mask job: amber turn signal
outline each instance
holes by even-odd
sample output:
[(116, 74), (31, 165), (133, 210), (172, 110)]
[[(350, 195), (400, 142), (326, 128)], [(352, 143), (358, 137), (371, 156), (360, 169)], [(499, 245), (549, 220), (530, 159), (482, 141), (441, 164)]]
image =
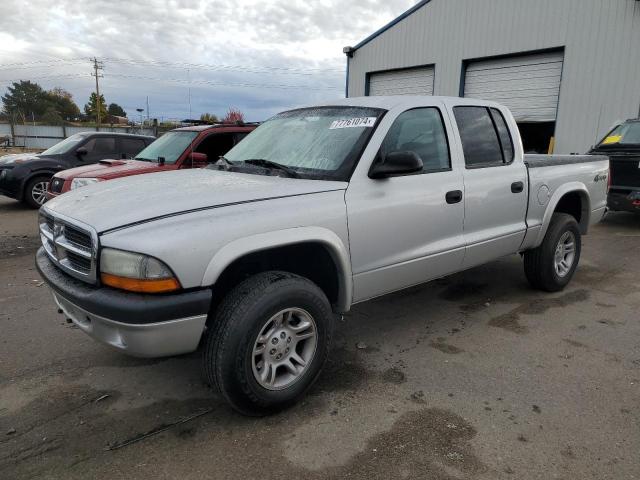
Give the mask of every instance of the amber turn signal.
[(112, 287), (133, 292), (146, 293), (163, 293), (175, 291), (181, 288), (180, 284), (177, 279), (173, 278), (153, 279), (138, 279), (119, 276), (106, 273), (101, 273), (101, 280), (103, 284)]

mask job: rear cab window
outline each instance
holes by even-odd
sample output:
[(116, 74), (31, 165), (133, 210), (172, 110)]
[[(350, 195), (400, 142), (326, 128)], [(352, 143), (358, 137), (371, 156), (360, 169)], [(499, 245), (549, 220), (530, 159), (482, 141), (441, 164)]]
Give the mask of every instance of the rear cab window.
[(466, 168), (483, 168), (507, 165), (513, 162), (514, 156), (513, 142), (504, 117), (498, 109), (481, 106), (458, 106), (453, 109), (461, 140), (465, 159)]

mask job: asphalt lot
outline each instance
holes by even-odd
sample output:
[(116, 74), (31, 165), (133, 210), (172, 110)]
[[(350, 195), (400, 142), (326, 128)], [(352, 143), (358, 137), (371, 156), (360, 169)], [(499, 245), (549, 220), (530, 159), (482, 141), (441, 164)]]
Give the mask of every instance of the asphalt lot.
[(198, 355), (155, 360), (130, 359), (93, 341), (58, 315), (47, 287), (42, 285), (32, 262), (37, 245), (36, 213), (8, 200), (0, 198), (0, 478), (128, 479), (143, 478), (287, 478), (570, 479), (640, 479), (640, 254), (640, 219), (626, 214), (611, 214), (585, 238), (581, 267), (567, 291), (548, 295), (528, 288), (517, 256), (358, 306), (338, 326), (335, 346), (323, 377), (301, 404), (286, 413), (263, 419), (245, 418), (233, 413), (200, 379)]

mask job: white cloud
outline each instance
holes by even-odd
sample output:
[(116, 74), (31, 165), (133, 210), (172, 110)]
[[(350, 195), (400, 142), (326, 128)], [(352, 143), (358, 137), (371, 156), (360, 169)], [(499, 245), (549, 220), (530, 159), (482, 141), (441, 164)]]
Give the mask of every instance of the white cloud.
[[(294, 0), (158, 0), (136, 1), (95, 0), (90, 2), (62, 0), (51, 6), (50, 0), (4, 0), (0, 28), (0, 81), (0, 91), (5, 88), (8, 80), (75, 74), (86, 76), (74, 78), (43, 78), (37, 81), (47, 88), (58, 85), (71, 90), (81, 108), (93, 87), (89, 62), (60, 63), (9, 69), (6, 65), (13, 63), (96, 57), (105, 61), (103, 88), (108, 102), (120, 103), (131, 112), (144, 103), (147, 94), (150, 98), (152, 115), (183, 117), (188, 113), (186, 82), (170, 81), (187, 78), (187, 68), (128, 64), (109, 59), (127, 59), (140, 62), (160, 62), (243, 66), (245, 71), (222, 69), (189, 68), (192, 81), (192, 106), (194, 115), (206, 111), (221, 113), (230, 105), (244, 109), (252, 119), (260, 119), (288, 106), (343, 95), (345, 61), (341, 47), (356, 43), (414, 4), (416, 0), (318, 0), (314, 1)], [(308, 88), (282, 89), (258, 87), (220, 86), (211, 84), (296, 85)], [(279, 71), (274, 68), (297, 69), (296, 73)]]

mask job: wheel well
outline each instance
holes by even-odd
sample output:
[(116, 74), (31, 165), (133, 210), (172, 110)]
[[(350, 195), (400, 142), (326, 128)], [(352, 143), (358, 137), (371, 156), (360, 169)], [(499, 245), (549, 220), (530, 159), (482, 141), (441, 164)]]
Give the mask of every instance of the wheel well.
[(586, 233), (588, 222), (588, 214), (589, 216), (587, 200), (585, 200), (580, 192), (575, 191), (565, 194), (556, 205), (555, 212), (564, 213), (572, 215), (580, 226), (582, 233)]
[(24, 199), (26, 192), (26, 188), (29, 182), (35, 178), (40, 177), (51, 177), (57, 172), (51, 171), (44, 171), (40, 170), (40, 171), (37, 170), (30, 173), (28, 177), (25, 178), (20, 186), (20, 190), (19, 195), (20, 199)]
[(266, 271), (275, 270), (285, 271), (299, 275), (313, 281), (325, 294), (332, 305), (336, 304), (339, 299), (341, 280), (336, 264), (329, 250), (322, 244), (318, 242), (307, 242), (280, 247), (277, 247), (248, 254), (236, 260), (226, 267), (213, 286), (213, 299), (221, 299), (235, 286), (250, 276)]

